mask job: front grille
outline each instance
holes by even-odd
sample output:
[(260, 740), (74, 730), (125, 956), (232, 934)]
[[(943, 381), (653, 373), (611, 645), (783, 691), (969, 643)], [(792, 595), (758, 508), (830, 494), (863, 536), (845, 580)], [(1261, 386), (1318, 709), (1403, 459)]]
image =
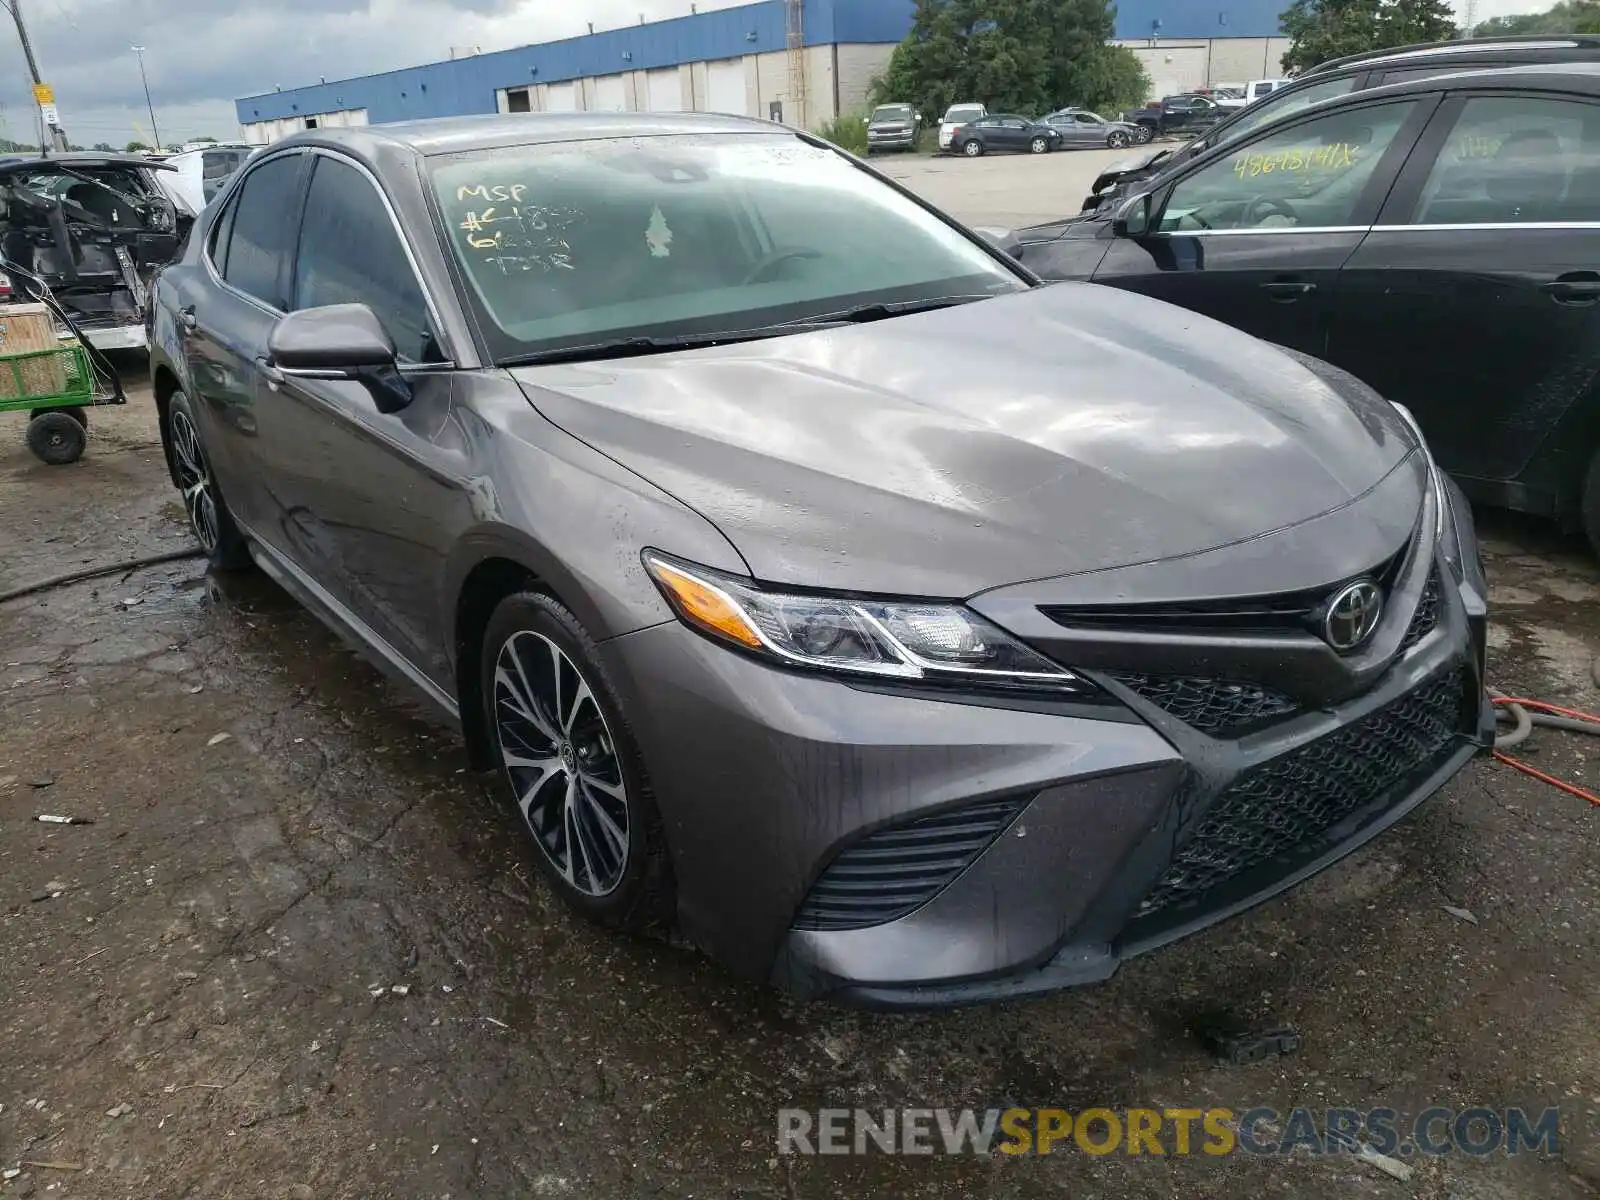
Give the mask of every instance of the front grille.
[(1276, 692), (1251, 684), (1199, 677), (1114, 673), (1111, 677), (1171, 715), (1200, 731), (1215, 736), (1236, 735), (1297, 712), (1296, 702)]
[[(1108, 629), (1126, 632), (1151, 632), (1214, 635), (1242, 633), (1264, 635), (1316, 630), (1318, 613), (1341, 585), (1332, 584), (1312, 589), (1271, 595), (1217, 600), (1077, 606), (1055, 605), (1041, 606), (1040, 611), (1051, 620), (1065, 627)], [(1405, 560), (1402, 552), (1373, 567), (1367, 574), (1379, 582), (1386, 594), (1391, 591)]]
[(831, 931), (863, 928), (897, 919), (924, 905), (947, 886), (983, 852), (1024, 807), (1028, 798), (1013, 797), (964, 807), (871, 833), (843, 850), (821, 874), (806, 897), (793, 924), (798, 930)]
[(1408, 650), (1419, 642), (1435, 629), (1440, 617), (1442, 598), (1442, 587), (1437, 568), (1433, 568), (1429, 575), (1416, 609), (1402, 641), (1401, 652)]
[(1248, 771), (1218, 796), (1134, 915), (1141, 919), (1164, 909), (1200, 904), (1211, 890), (1244, 873), (1278, 859), (1287, 867), (1297, 856), (1316, 848), (1329, 829), (1406, 783), (1420, 770), (1434, 764), (1456, 739), (1463, 722), (1464, 673), (1459, 664), (1374, 714)]

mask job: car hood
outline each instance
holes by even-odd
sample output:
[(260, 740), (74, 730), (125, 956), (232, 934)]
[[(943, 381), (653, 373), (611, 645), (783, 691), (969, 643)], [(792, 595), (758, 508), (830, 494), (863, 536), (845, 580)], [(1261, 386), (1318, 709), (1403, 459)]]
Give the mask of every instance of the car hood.
[[(941, 597), (965, 596), (1005, 583), (1157, 560), (1240, 542), (1348, 507), (1351, 521), (1371, 518), (1350, 502), (1370, 491), (1417, 449), (1398, 412), (1371, 394), (1341, 396), (1289, 354), (1222, 324), (1148, 298), (1098, 286), (1065, 284), (945, 310), (835, 330), (616, 361), (517, 368), (512, 373), (544, 416), (699, 511), (723, 531), (759, 579), (806, 586)], [(1413, 482), (1398, 502), (1420, 507), (1422, 484)]]

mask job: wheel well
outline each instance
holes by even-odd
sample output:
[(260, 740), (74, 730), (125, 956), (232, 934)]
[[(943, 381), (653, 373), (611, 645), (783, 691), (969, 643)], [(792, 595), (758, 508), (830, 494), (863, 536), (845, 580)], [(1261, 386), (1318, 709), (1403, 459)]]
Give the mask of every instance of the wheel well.
[(179, 389), (179, 382), (173, 372), (163, 364), (156, 367), (152, 377), (152, 385), (158, 416), (160, 438), (170, 475), (175, 477), (168, 431), (168, 413), (172, 395)]
[(472, 765), (481, 770), (493, 765), (492, 747), (480, 699), (482, 690), (481, 669), (483, 634), (495, 607), (507, 596), (520, 591), (547, 591), (538, 576), (520, 563), (505, 558), (489, 558), (477, 564), (463, 582), (455, 607), (454, 636), (458, 701), (463, 732)]

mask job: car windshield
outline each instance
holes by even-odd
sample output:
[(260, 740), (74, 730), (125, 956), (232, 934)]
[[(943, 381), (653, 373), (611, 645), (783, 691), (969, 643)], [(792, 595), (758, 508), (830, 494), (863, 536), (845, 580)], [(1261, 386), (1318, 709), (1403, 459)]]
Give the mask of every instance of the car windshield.
[(874, 110), (870, 118), (870, 122), (909, 121), (912, 117), (912, 111), (910, 107), (905, 105), (889, 105), (880, 107)]
[(758, 133), (589, 140), (473, 151), (432, 157), (428, 164), (449, 244), (497, 360), (633, 337), (671, 337), (741, 331), (822, 317), (865, 304), (891, 304), (1004, 294), (1030, 286), (980, 244), (832, 150), (807, 144), (791, 135)]
[(950, 108), (945, 115), (945, 122), (956, 124), (973, 121), (984, 116), (984, 110), (982, 106), (976, 105), (958, 105)]

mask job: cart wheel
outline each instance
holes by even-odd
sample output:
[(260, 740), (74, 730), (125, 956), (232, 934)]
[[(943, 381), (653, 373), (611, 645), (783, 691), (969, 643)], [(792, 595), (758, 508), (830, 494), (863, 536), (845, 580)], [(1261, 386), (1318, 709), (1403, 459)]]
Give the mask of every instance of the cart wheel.
[(38, 458), (50, 465), (65, 465), (78, 460), (84, 452), (87, 438), (85, 427), (63, 410), (47, 410), (33, 417), (28, 424), (26, 438), (28, 446)]
[(86, 409), (78, 406), (66, 406), (47, 409), (32, 410), (29, 418), (35, 418), (49, 412), (59, 412), (71, 417), (87, 430), (88, 418)]

